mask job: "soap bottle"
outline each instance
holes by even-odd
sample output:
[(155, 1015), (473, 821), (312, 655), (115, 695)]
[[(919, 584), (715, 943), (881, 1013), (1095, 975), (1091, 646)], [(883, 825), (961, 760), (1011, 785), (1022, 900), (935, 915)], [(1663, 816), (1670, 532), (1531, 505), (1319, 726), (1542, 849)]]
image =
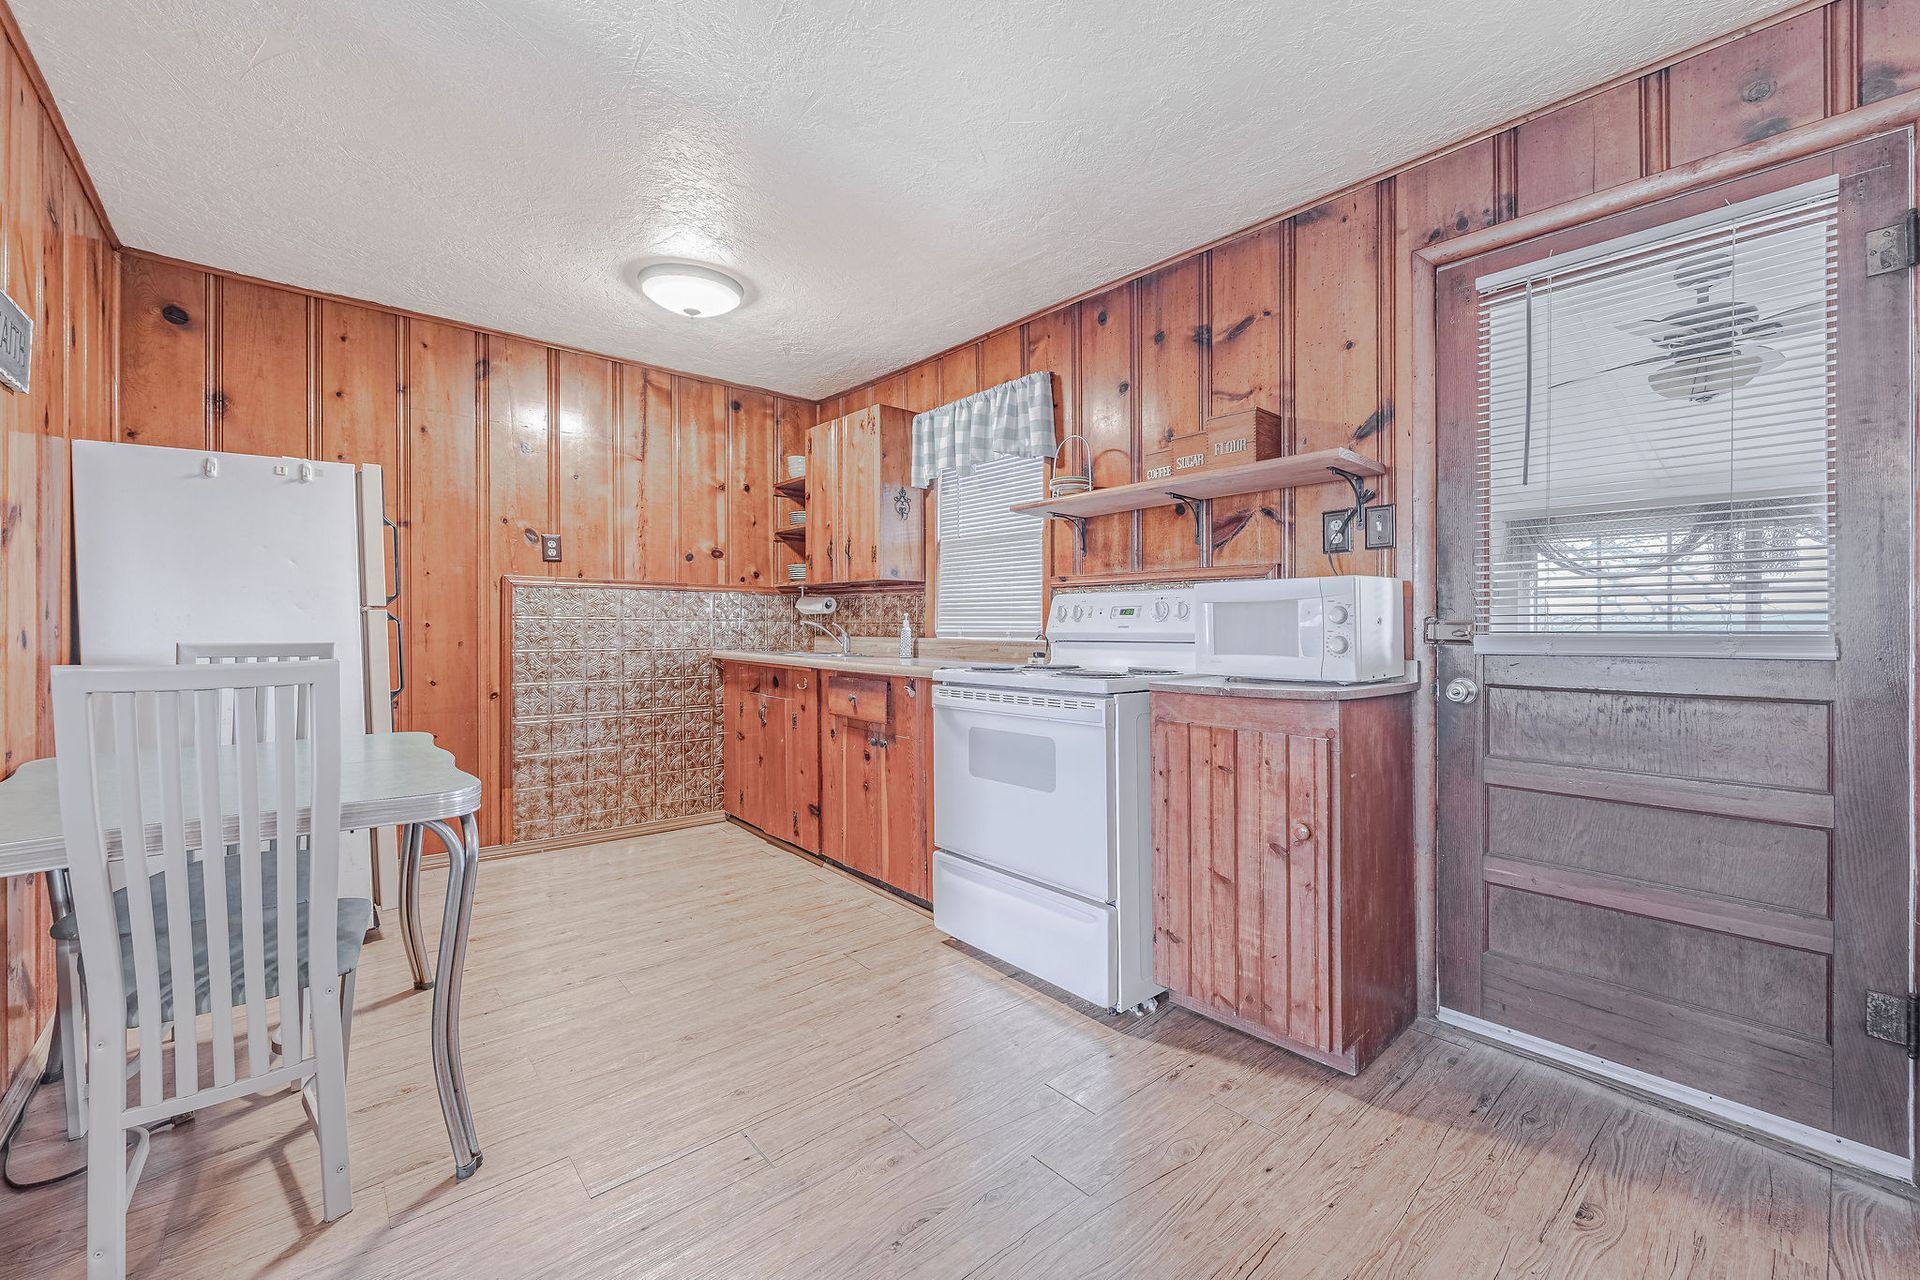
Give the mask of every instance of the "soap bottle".
[(912, 628), (908, 616), (903, 612), (901, 616), (900, 633), (900, 658), (904, 661), (911, 660), (914, 656), (914, 641)]

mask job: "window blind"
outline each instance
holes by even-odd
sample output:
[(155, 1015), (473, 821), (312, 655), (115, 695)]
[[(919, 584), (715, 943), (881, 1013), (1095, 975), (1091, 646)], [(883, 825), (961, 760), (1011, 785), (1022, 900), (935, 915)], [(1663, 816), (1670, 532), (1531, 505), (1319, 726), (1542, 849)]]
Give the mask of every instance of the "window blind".
[(937, 529), (939, 552), (935, 605), (937, 637), (945, 638), (1029, 638), (1041, 628), (1044, 521), (1011, 514), (1010, 505), (1042, 496), (1047, 460), (1027, 457), (1000, 457), (974, 467), (965, 474), (949, 469), (939, 475)]
[(1837, 304), (1837, 179), (1828, 178), (1479, 280), (1479, 512), (1478, 629), (1487, 637), (1533, 638), (1512, 648), (1583, 651), (1577, 638), (1665, 639), (1654, 651), (1783, 654), (1830, 652), (1834, 539)]

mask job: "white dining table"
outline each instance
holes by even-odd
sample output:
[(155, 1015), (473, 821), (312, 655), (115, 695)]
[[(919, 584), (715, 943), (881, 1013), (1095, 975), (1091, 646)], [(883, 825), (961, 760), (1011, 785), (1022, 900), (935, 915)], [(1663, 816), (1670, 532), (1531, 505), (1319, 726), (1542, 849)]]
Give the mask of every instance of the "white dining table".
[[(434, 990), (430, 1034), (436, 1084), (454, 1155), (456, 1179), (466, 1179), (480, 1166), (482, 1156), (465, 1087), (459, 1045), (460, 992), (478, 865), (477, 813), (482, 791), (480, 780), (458, 769), (453, 756), (424, 733), (345, 734), (341, 741), (341, 826), (344, 831), (394, 826), (402, 829), (398, 922), (416, 988)], [(55, 760), (48, 758), (28, 762), (0, 784), (0, 878), (48, 873), (57, 911), (66, 909), (63, 871), (69, 866), (61, 824)], [(419, 913), (419, 865), (428, 831), (446, 847), (449, 871), (436, 969), (427, 972)], [(221, 747), (223, 775), (235, 768), (233, 746)], [(231, 830), (227, 843), (237, 839), (238, 813), (224, 815)], [(300, 789), (304, 789), (304, 752), (296, 765)], [(150, 832), (153, 852), (161, 848), (157, 823)], [(306, 830), (308, 816), (304, 811), (295, 818), (300, 830)], [(151, 771), (157, 777), (157, 752)]]

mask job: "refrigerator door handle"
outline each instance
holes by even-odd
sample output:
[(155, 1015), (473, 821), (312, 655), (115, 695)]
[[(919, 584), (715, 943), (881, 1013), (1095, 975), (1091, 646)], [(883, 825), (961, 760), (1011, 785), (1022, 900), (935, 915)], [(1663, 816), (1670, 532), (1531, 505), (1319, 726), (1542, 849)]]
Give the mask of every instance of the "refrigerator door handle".
[(400, 617), (390, 610), (386, 610), (385, 616), (395, 629), (395, 639), (394, 650), (397, 658), (396, 667), (397, 682), (389, 692), (390, 699), (395, 705), (406, 687), (406, 667), (404, 633), (404, 627)]
[[(391, 532), (390, 551), (390, 575), (388, 580), (389, 590), (385, 602), (389, 606), (399, 598), (400, 592), (400, 530), (396, 522), (383, 516), (382, 523)], [(394, 618), (396, 625), (399, 619)]]

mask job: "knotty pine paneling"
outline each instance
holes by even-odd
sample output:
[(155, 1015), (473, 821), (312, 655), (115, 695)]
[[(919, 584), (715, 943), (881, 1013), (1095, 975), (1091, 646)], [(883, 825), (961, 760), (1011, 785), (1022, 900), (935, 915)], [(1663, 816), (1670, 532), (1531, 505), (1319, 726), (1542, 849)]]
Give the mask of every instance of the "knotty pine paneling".
[(1514, 196), (1518, 214), (1526, 214), (1643, 177), (1642, 87), (1636, 80), (1534, 118), (1514, 130), (1519, 163)]
[[(1209, 255), (1207, 310), (1208, 417), (1258, 408), (1285, 415), (1291, 401), (1290, 355), (1283, 310), (1290, 293), (1286, 284), (1291, 228), (1280, 223), (1246, 234), (1215, 248)], [(1280, 562), (1289, 544), (1286, 490), (1217, 499), (1211, 505), (1212, 564), (1269, 567)]]
[[(1087, 467), (1091, 454), (1084, 442), (1068, 443), (1068, 438), (1080, 430), (1077, 357), (1079, 309), (1077, 305), (1058, 309), (1015, 328), (1021, 335), (1023, 374), (1046, 371), (1052, 374), (1055, 415), (1055, 438), (1063, 444), (1057, 455), (1057, 470), (1073, 471)], [(1073, 531), (1062, 522), (1052, 522), (1048, 550), (1051, 573), (1057, 574), (1078, 573), (1081, 567)], [(983, 349), (994, 349), (994, 339), (988, 338)]]
[(497, 582), (502, 575), (550, 576), (554, 567), (541, 560), (540, 534), (555, 527), (552, 506), (550, 390), (550, 350), (544, 345), (513, 338), (487, 337), (480, 373), (486, 416), (487, 477), (486, 580)]
[[(1493, 135), (1360, 188), (1336, 193), (1216, 245), (1146, 271), (821, 402), (823, 420), (877, 402), (916, 407), (929, 383), (977, 349), (982, 387), (1004, 380), (1012, 365), (1004, 355), (1017, 340), (1026, 354), (1022, 370), (1054, 369), (1061, 438), (1077, 433), (1096, 438), (1098, 484), (1119, 484), (1136, 474), (1161, 409), (1146, 403), (1163, 386), (1184, 385), (1184, 372), (1159, 368), (1162, 298), (1156, 281), (1189, 270), (1205, 281), (1198, 378), (1208, 415), (1258, 400), (1300, 420), (1298, 449), (1354, 441), (1394, 467), (1375, 487), (1399, 507), (1399, 546), (1411, 544), (1409, 480), (1394, 463), (1408, 456), (1410, 423), (1395, 413), (1396, 400), (1412, 398), (1417, 342), (1409, 256), (1423, 244), (1502, 219), (1543, 209), (1821, 118), (1830, 111), (1920, 87), (1920, 0), (1838, 0), (1533, 115)], [(1336, 572), (1406, 572), (1409, 562), (1392, 551), (1331, 558), (1322, 553), (1319, 513), (1349, 501), (1344, 487), (1323, 487), (1214, 503), (1211, 546), (1177, 545), (1170, 513), (1098, 518), (1089, 528), (1089, 555), (1076, 564), (1070, 530), (1057, 525), (1049, 546), (1055, 578), (1173, 578), (1201, 566), (1308, 575)]]
[(680, 559), (676, 535), (678, 460), (675, 451), (673, 377), (660, 371), (627, 365), (620, 368), (619, 449), (624, 487), (619, 507), (628, 525), (623, 569), (628, 579), (663, 583), (677, 581)]
[(615, 506), (619, 472), (616, 446), (617, 369), (612, 360), (569, 351), (554, 351), (552, 364), (558, 436), (554, 452), (556, 488), (552, 525), (573, 532), (573, 540), (556, 575), (609, 581), (620, 576), (618, 522)]
[[(491, 843), (503, 836), (499, 728), (506, 651), (500, 640), (501, 580), (508, 576), (713, 585), (774, 586), (771, 494), (784, 450), (802, 451), (815, 405), (456, 325), (446, 324), (128, 253), (118, 264), (120, 440), (371, 462), (383, 466), (388, 514), (400, 525), (401, 583), (408, 689), (399, 709), (399, 727), (433, 731), (488, 788), (482, 835)], [(558, 565), (542, 562), (538, 534), (560, 532), (566, 556)], [(111, 403), (111, 389), (92, 392), (97, 435), (111, 437), (99, 406)]]
[(215, 276), (196, 269), (123, 254), (120, 290), (119, 406), (117, 436), (122, 441), (168, 447), (207, 448), (212, 441), (209, 413), (211, 343), (209, 337)]
[(1826, 17), (1822, 11), (1812, 11), (1682, 61), (1667, 71), (1670, 164), (1679, 164), (1788, 131), (1825, 117), (1827, 100)]
[[(105, 438), (111, 434), (119, 282), (113, 246), (61, 144), (58, 128), (17, 49), (0, 41), (0, 243), (5, 247), (0, 287), (35, 320), (35, 338), (29, 393), (0, 392), (0, 776), (53, 751), (49, 672), (70, 659), (68, 445), (74, 439)], [(11, 1081), (51, 1016), (54, 986), (46, 894), (38, 877), (0, 881), (0, 993), (0, 1090)], [(200, 356), (187, 414), (196, 433), (205, 431), (205, 407), (198, 388), (206, 365), (203, 329), (184, 345), (198, 342)]]
[[(1199, 431), (1203, 416), (1202, 357), (1207, 336), (1203, 321), (1203, 284), (1207, 258), (1202, 254), (1138, 280), (1134, 286), (1134, 305), (1137, 317), (1137, 376), (1133, 397), (1142, 452), (1166, 447), (1173, 439)], [(1138, 568), (1149, 571), (1174, 570), (1196, 563), (1194, 514), (1184, 505), (1140, 512)]]
[[(1137, 477), (1140, 452), (1134, 417), (1135, 342), (1132, 286), (1123, 285), (1080, 303), (1079, 364), (1080, 431), (1092, 449), (1095, 486), (1104, 487), (1127, 483)], [(1128, 572), (1136, 567), (1138, 513), (1125, 513), (1089, 520), (1081, 572), (1091, 576)]]
[(243, 453), (307, 457), (313, 452), (310, 433), (314, 416), (309, 400), (312, 367), (310, 313), (316, 304), (308, 295), (234, 279), (216, 280), (214, 391), (210, 405), (216, 449)]

